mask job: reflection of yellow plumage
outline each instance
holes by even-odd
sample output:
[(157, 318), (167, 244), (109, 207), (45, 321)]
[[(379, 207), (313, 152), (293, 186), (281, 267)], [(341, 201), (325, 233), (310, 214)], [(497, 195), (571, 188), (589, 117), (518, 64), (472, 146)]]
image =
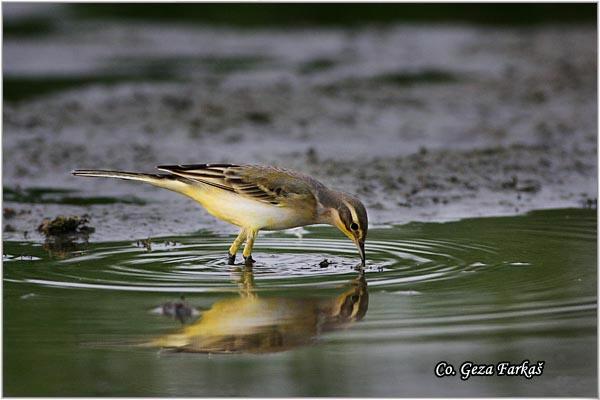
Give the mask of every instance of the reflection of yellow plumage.
[(323, 332), (341, 328), (364, 317), (368, 307), (368, 295), (366, 281), (363, 274), (350, 282), (349, 288), (342, 293), (330, 299), (259, 297), (253, 292), (253, 277), (251, 269), (246, 268), (242, 273), (240, 297), (224, 299), (215, 303), (208, 311), (204, 312), (200, 320), (175, 334), (170, 334), (153, 341), (152, 345), (181, 351), (214, 353), (229, 352), (248, 352), (255, 353), (280, 351), (309, 343)]

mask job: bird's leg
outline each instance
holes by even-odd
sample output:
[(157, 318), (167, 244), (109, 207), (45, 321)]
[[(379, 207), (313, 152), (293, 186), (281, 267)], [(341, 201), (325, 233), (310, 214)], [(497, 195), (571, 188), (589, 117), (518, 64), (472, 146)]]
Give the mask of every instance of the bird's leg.
[(243, 252), (244, 259), (246, 264), (250, 264), (251, 265), (254, 261), (251, 256), (251, 254), (255, 239), (258, 232), (257, 230), (248, 230), (246, 233), (246, 243)]
[(230, 265), (234, 265), (237, 251), (240, 246), (246, 237), (246, 233), (245, 229), (242, 228), (239, 233), (238, 235), (231, 245), (229, 249), (228, 258), (228, 264)]
[(252, 265), (245, 265), (242, 270), (240, 286), (240, 296), (244, 298), (255, 298), (256, 296), (254, 291), (255, 287)]

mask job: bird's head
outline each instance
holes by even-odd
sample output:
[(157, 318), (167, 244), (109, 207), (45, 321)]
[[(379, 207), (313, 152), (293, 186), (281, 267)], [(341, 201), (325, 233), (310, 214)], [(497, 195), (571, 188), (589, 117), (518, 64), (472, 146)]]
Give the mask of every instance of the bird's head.
[(331, 222), (351, 240), (355, 243), (358, 248), (363, 266), (365, 265), (365, 251), (364, 246), (368, 230), (368, 221), (367, 212), (363, 204), (355, 197), (342, 192), (339, 198), (341, 200), (331, 211)]

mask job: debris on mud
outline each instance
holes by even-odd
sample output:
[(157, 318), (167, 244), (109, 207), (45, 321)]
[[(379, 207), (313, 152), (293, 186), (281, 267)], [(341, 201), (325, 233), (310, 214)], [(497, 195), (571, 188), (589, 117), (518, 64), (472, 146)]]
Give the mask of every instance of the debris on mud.
[(66, 216), (60, 215), (53, 219), (45, 218), (37, 228), (38, 232), (45, 236), (44, 247), (51, 257), (65, 258), (82, 249), (82, 245), (87, 243), (90, 234), (92, 234), (96, 229), (88, 225), (89, 219), (89, 215), (77, 216)]
[(581, 201), (581, 203), (583, 208), (585, 208), (595, 210), (597, 209), (597, 198), (586, 198)]
[(7, 219), (13, 218), (16, 214), (16, 211), (12, 208), (6, 207), (3, 210), (3, 216), (6, 220)]
[(245, 113), (246, 118), (253, 123), (262, 125), (271, 123), (271, 116), (267, 113), (259, 111), (253, 111)]
[(92, 227), (87, 225), (89, 222), (89, 215), (77, 216), (64, 216), (60, 215), (52, 220), (46, 217), (38, 227), (37, 231), (41, 233), (48, 238), (53, 236), (74, 235), (78, 235), (87, 237), (96, 230)]
[(4, 209), (3, 207), (3, 218), (6, 219), (11, 219), (17, 216), (21, 216), (27, 214), (31, 214), (31, 211), (26, 209), (22, 209), (18, 211), (13, 208), (9, 207), (5, 207)]

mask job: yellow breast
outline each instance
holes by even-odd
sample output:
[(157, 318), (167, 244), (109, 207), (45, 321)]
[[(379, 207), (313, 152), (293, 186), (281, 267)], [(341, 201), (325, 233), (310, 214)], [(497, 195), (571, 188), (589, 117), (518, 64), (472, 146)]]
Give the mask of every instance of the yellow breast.
[(286, 229), (315, 223), (312, 211), (302, 207), (295, 207), (279, 206), (259, 201), (231, 192), (216, 188), (206, 187), (190, 187), (185, 194), (198, 202), (212, 215), (219, 219), (241, 227), (257, 230), (275, 230)]

